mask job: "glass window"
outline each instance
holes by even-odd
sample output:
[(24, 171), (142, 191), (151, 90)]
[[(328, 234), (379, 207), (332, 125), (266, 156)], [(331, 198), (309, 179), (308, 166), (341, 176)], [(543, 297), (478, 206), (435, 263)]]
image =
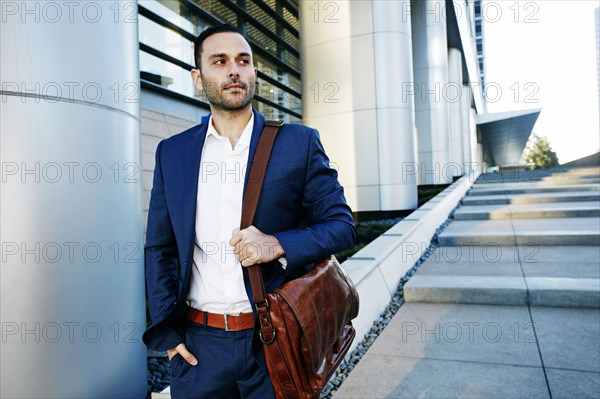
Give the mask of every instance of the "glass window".
[(201, 18), (186, 5), (176, 0), (138, 0), (139, 4), (165, 19), (183, 29), (197, 36), (202, 31), (211, 25), (209, 23)]
[[(281, 64), (273, 60), (266, 61), (255, 53), (254, 58), (255, 65), (261, 72), (297, 92), (301, 92), (301, 79), (282, 71), (282, 65), (287, 65), (298, 71), (301, 71), (300, 58), (281, 48), (282, 41), (299, 50), (299, 39), (291, 32), (281, 26), (272, 12), (267, 12), (256, 5), (260, 1), (282, 16), (293, 28), (298, 29), (298, 19), (286, 7), (278, 6), (274, 0), (248, 0), (246, 11), (273, 33), (282, 32), (282, 37), (277, 40), (266, 34), (249, 22), (244, 22), (243, 17), (224, 4), (213, 0), (194, 0), (204, 11), (223, 21), (246, 31), (250, 39), (258, 46), (281, 60)], [(190, 73), (186, 69), (140, 50), (140, 68), (142, 80), (154, 83), (176, 93), (207, 102), (203, 93), (196, 90), (191, 80)], [(139, 41), (144, 44), (195, 67), (193, 58), (194, 42), (145, 16), (139, 15)], [(138, 0), (141, 6), (195, 36), (211, 25), (202, 16), (197, 9), (177, 0)], [(301, 114), (301, 98), (263, 79), (258, 78), (256, 95), (280, 105), (289, 111)], [(270, 118), (283, 120), (287, 122), (296, 122), (300, 120), (288, 113), (255, 100), (255, 107)]]
[(140, 14), (139, 19), (139, 38), (140, 42), (169, 55), (177, 59), (187, 63), (193, 65), (193, 52), (194, 44), (177, 33), (158, 24)]
[(299, 51), (300, 51), (300, 43), (299, 38), (298, 38), (293, 34), (287, 30), (284, 30), (284, 40), (289, 44), (295, 49)]
[(253, 26), (248, 26), (247, 31), (248, 37), (262, 48), (272, 54), (276, 57), (278, 56), (277, 49), (277, 43), (259, 30)]
[(199, 5), (202, 9), (216, 17), (226, 23), (230, 24), (234, 26), (239, 26), (238, 19), (237, 15), (229, 8), (223, 4), (219, 1), (211, 0), (194, 0), (195, 3)]
[[(301, 113), (302, 106), (300, 98), (266, 81), (260, 81), (260, 79), (256, 89), (256, 94), (270, 101), (277, 103), (290, 110), (297, 113)], [(279, 75), (277, 76), (272, 76), (273, 78), (289, 87), (287, 75)], [(301, 88), (295, 88), (299, 92)]]
[(194, 98), (202, 100), (201, 96), (197, 92), (192, 82), (190, 72), (176, 65), (172, 64), (145, 52), (140, 51), (140, 64), (141, 78), (148, 81), (159, 85), (169, 90)]
[(280, 110), (255, 100), (253, 103), (253, 107), (258, 111), (265, 116), (266, 119), (281, 120), (287, 123), (301, 123), (301, 119)]
[(299, 22), (298, 18), (293, 15), (287, 8), (283, 8), (283, 15), (285, 20), (293, 27), (297, 30), (299, 30)]
[(273, 32), (277, 32), (277, 24), (275, 20), (269, 15), (255, 4), (255, 2), (246, 2), (246, 11), (262, 25), (268, 29)]
[(299, 58), (292, 54), (286, 50), (285, 52), (284, 50), (284, 57), (286, 64), (287, 64), (293, 68), (298, 71), (301, 69), (300, 62)]

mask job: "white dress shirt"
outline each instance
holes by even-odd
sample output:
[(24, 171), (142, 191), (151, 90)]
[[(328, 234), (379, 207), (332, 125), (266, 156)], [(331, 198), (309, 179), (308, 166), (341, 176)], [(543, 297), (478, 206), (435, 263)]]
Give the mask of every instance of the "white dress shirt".
[(252, 135), (254, 116), (253, 114), (233, 150), (228, 137), (223, 137), (215, 130), (211, 116), (201, 156), (196, 207), (194, 265), (187, 299), (190, 306), (207, 312), (223, 314), (237, 314), (253, 311), (245, 289), (241, 264), (236, 259), (233, 249), (229, 244), (234, 229), (240, 226), (243, 188), (248, 159), (250, 140)]

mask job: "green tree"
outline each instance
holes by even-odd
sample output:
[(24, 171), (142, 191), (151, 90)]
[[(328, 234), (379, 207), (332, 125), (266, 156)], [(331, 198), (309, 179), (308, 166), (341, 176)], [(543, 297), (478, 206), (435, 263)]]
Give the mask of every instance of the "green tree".
[(527, 153), (525, 160), (528, 164), (532, 164), (533, 169), (538, 169), (554, 167), (559, 165), (557, 154), (553, 151), (547, 138), (548, 137), (541, 137), (536, 134), (534, 134), (530, 140), (527, 147)]

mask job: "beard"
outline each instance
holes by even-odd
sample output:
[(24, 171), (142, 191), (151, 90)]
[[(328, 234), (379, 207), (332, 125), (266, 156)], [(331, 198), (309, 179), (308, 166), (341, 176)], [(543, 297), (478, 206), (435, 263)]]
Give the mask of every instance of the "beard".
[[(255, 81), (243, 82), (238, 79), (234, 79), (221, 84), (209, 80), (201, 79), (205, 94), (208, 101), (215, 108), (227, 111), (238, 111), (247, 108), (252, 102), (255, 92)], [(238, 84), (242, 86), (239, 92), (235, 93), (225, 93), (225, 87), (233, 84)]]

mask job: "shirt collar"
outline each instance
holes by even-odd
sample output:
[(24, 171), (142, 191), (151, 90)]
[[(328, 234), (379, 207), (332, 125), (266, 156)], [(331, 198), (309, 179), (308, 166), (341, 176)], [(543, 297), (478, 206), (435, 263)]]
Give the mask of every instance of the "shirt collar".
[[(236, 151), (240, 145), (240, 148), (245, 148), (249, 147), (250, 142), (252, 134), (254, 122), (254, 114), (253, 111), (251, 117), (244, 129), (236, 145)], [(216, 130), (213, 124), (213, 118), (212, 114), (208, 122), (207, 137), (212, 136), (218, 140), (222, 140), (226, 139), (225, 137), (220, 135)]]

